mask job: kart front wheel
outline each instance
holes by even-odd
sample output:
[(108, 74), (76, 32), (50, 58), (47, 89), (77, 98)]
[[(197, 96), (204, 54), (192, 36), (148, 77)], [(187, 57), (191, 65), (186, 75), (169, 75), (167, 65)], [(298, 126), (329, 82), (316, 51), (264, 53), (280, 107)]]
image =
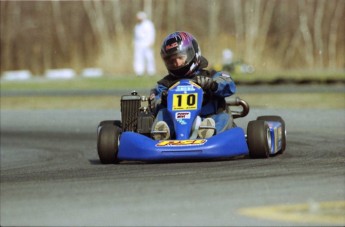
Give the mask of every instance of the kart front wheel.
[(285, 121), (281, 118), (283, 117), (272, 115), (273, 116), (268, 115), (270, 116), (260, 116), (256, 119), (259, 120), (271, 121), (280, 122), (282, 126), (282, 147), (280, 151), (278, 153), (282, 154), (285, 151), (286, 147), (286, 134)]
[(98, 135), (101, 128), (102, 127), (106, 125), (114, 125), (119, 127), (120, 129), (122, 126), (122, 124), (120, 120), (103, 120), (105, 121), (101, 121), (98, 126), (97, 129), (97, 133)]
[(100, 160), (103, 164), (113, 164), (118, 162), (118, 157), (117, 159), (118, 151), (119, 138), (120, 136), (121, 130), (118, 126), (114, 125), (107, 124), (105, 125), (100, 127), (98, 135), (97, 143), (97, 147), (98, 153)]
[(263, 120), (254, 120), (256, 121), (251, 121), (248, 123), (247, 132), (247, 141), (249, 149), (249, 154), (251, 158), (268, 158), (269, 156), (272, 145), (271, 142), (271, 136), (269, 127), (267, 123)]

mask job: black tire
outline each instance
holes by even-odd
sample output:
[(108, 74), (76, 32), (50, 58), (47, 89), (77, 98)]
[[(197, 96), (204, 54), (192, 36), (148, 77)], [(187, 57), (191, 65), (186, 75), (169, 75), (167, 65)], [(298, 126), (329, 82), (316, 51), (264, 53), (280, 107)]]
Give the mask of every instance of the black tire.
[(248, 123), (247, 132), (247, 141), (249, 149), (249, 154), (251, 158), (268, 158), (270, 154), (271, 144), (271, 137), (268, 124), (263, 120), (254, 120), (256, 121), (251, 121)]
[(98, 136), (101, 127), (107, 125), (118, 126), (116, 127), (122, 128), (122, 124), (120, 120), (103, 120), (105, 121), (101, 121), (98, 126), (97, 129), (97, 134)]
[(97, 149), (100, 160), (103, 164), (113, 164), (118, 162), (118, 157), (117, 159), (118, 151), (118, 144), (121, 131), (120, 127), (113, 125), (108, 124), (101, 126), (99, 130), (97, 142)]
[(121, 128), (122, 126), (121, 121), (119, 120), (103, 120), (105, 121), (101, 121), (99, 124), (99, 126), (109, 125), (113, 125), (117, 126)]
[(282, 154), (285, 151), (286, 147), (286, 134), (285, 121), (279, 116), (271, 115), (273, 116), (260, 116), (256, 119), (258, 120), (273, 121), (275, 121), (280, 122), (282, 125), (282, 148), (278, 153)]

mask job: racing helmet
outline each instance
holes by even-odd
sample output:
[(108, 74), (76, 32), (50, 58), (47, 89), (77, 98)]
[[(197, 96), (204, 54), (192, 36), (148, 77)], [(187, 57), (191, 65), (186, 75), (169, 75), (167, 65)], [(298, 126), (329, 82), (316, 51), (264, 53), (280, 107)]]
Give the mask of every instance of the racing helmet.
[(185, 77), (190, 75), (196, 70), (200, 63), (201, 50), (200, 49), (197, 41), (190, 33), (184, 32), (178, 31), (180, 32), (175, 32), (169, 35), (165, 38), (161, 47), (160, 55), (165, 64), (166, 67), (169, 73), (177, 77)]

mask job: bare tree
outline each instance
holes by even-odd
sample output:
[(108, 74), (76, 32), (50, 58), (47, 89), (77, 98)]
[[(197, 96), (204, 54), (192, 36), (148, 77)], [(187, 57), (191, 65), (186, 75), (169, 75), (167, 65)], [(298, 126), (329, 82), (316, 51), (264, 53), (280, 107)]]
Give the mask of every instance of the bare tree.
[(176, 28), (176, 20), (178, 11), (177, 6), (177, 0), (169, 0), (167, 4), (168, 4), (167, 19), (168, 20), (167, 27), (167, 32), (169, 33), (175, 30)]
[[(232, 1), (233, 5), (233, 11), (235, 23), (235, 31), (237, 44), (236, 47), (236, 52), (239, 53), (242, 51), (242, 45), (238, 45), (241, 44), (243, 42), (244, 36), (244, 26), (243, 11), (242, 4), (240, 0), (234, 0)], [(241, 55), (243, 55), (242, 53)]]
[[(12, 49), (13, 43), (10, 41), (14, 40), (16, 29), (10, 29), (16, 26), (17, 15), (18, 16), (20, 16), (20, 12), (18, 7), (16, 7), (17, 2), (8, 2), (10, 1), (4, 2), (2, 1), (0, 2), (1, 6), (0, 8), (1, 12), (1, 47), (1, 62), (0, 67), (1, 65), (1, 70), (7, 70), (13, 68), (13, 62), (11, 59), (13, 56), (13, 51)], [(10, 16), (9, 14), (8, 16), (6, 12), (11, 12)]]
[(210, 4), (209, 17), (208, 25), (209, 37), (209, 42), (210, 44), (208, 50), (210, 54), (211, 59), (214, 59), (216, 56), (216, 49), (214, 48), (214, 44), (218, 42), (217, 41), (216, 39), (219, 33), (219, 29), (218, 25), (219, 21), (218, 19), (220, 7), (220, 5), (218, 1), (213, 0), (211, 6)]
[(61, 18), (63, 18), (63, 16), (61, 10), (61, 2), (57, 1), (51, 1), (53, 12), (54, 27), (56, 31), (56, 36), (62, 53), (65, 54), (66, 50), (67, 52), (66, 43), (67, 45), (66, 38), (66, 34), (65, 30), (64, 23), (61, 23)]
[(318, 56), (317, 59), (317, 67), (319, 68), (323, 68), (324, 49), (322, 29), (322, 22), (324, 14), (325, 8), (325, 0), (318, 0), (316, 4), (316, 10), (314, 22), (314, 41)]
[(313, 52), (314, 50), (313, 46), (313, 42), (310, 29), (309, 30), (308, 21), (307, 8), (305, 0), (300, 0), (299, 2), (298, 0), (299, 12), (299, 20), (300, 18), (299, 27), (304, 41), (305, 49), (305, 59), (307, 64), (311, 69), (314, 65), (314, 56)]
[(262, 12), (262, 16), (260, 18), (259, 32), (258, 33), (259, 39), (257, 40), (256, 49), (257, 47), (257, 52), (260, 58), (262, 58), (268, 36), (268, 32), (271, 25), (273, 15), (276, 3), (276, 1), (268, 0), (270, 1), (266, 1), (266, 5), (265, 3), (264, 8), (259, 9), (260, 12)]
[(147, 14), (149, 18), (152, 18), (152, 10), (153, 12), (152, 8), (153, 8), (152, 0), (144, 0), (144, 10)]
[[(131, 46), (136, 13), (140, 10), (145, 10), (151, 16), (156, 28), (158, 41), (154, 46), (158, 54), (160, 42), (168, 33), (178, 30), (188, 31), (195, 35), (199, 41), (204, 54), (213, 62), (217, 59), (219, 50), (226, 48), (233, 48), (236, 57), (258, 66), (274, 67), (283, 69), (291, 67), (324, 69), (329, 68), (335, 69), (344, 68), (345, 36), (345, 30), (343, 20), (345, 16), (345, 0), (291, 0), (287, 1), (271, 0), (187, 0), (172, 0), (168, 1), (154, 0), (112, 0), (110, 1), (35, 1), (31, 2), (23, 1), (0, 1), (1, 16), (0, 14), (1, 32), (0, 41), (1, 49), (0, 54), (1, 58), (0, 71), (28, 68), (37, 74), (43, 73), (45, 69), (57, 67), (71, 67), (77, 69), (92, 66), (99, 66), (110, 72), (129, 72), (133, 68), (127, 63), (132, 61)], [(164, 70), (164, 65), (158, 65), (158, 70)]]
[[(337, 48), (338, 34), (339, 34), (341, 42), (345, 41), (344, 40), (344, 36), (343, 36), (342, 36), (338, 33), (338, 29), (340, 24), (344, 24), (343, 22), (344, 16), (345, 2), (341, 0), (338, 0), (336, 4), (335, 11), (332, 20), (330, 24), (329, 41), (328, 49), (329, 59), (329, 67), (332, 68), (336, 68), (337, 64)], [(342, 62), (345, 62), (344, 55), (345, 49), (343, 44), (339, 52), (342, 53), (339, 55), (343, 56), (342, 58)], [(344, 30), (344, 26), (341, 29), (343, 32), (342, 34), (344, 35)], [(345, 65), (342, 65), (342, 67), (345, 67)]]

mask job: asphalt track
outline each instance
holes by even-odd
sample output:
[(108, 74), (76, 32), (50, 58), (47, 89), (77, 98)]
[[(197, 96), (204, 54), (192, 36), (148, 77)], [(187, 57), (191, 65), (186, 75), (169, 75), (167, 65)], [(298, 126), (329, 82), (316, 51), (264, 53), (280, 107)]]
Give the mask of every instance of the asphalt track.
[(284, 154), (267, 159), (250, 159), (245, 157), (207, 162), (149, 163), (128, 162), (117, 165), (103, 165), (99, 162), (96, 150), (96, 127), (99, 121), (107, 119), (119, 119), (120, 115), (119, 110), (1, 110), (1, 226), (196, 226), (321, 226), (345, 225), (345, 110), (307, 109), (298, 110), (254, 108), (246, 118), (236, 121), (239, 126), (246, 127), (247, 122), (261, 115), (273, 114), (282, 116), (285, 120), (288, 133), (287, 142), (287, 149)]

